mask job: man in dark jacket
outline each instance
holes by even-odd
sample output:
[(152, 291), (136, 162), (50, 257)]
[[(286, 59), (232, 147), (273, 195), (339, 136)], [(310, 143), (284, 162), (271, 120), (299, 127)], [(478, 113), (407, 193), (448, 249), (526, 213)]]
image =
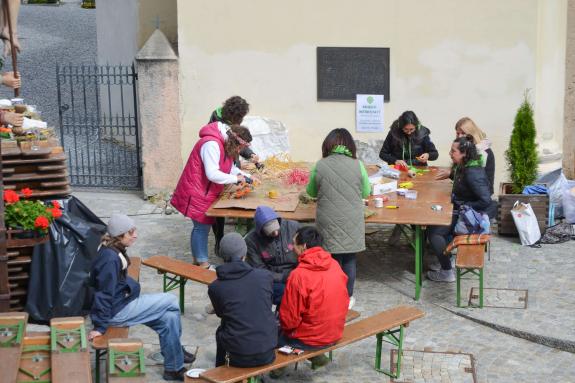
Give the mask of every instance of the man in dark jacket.
[(247, 246), (247, 262), (253, 267), (270, 271), (273, 277), (273, 303), (278, 306), (281, 302), (287, 279), (290, 273), (297, 265), (297, 256), (293, 250), (293, 237), (300, 226), (298, 222), (280, 219), (275, 211), (271, 208), (267, 206), (259, 206), (256, 210), (254, 219), (255, 221), (255, 228), (248, 233), (245, 238)]
[(243, 238), (237, 233), (228, 233), (222, 239), (220, 246), (220, 255), (226, 263), (216, 268), (217, 278), (208, 288), (208, 294), (213, 305), (216, 315), (221, 318), (221, 323), (216, 332), (217, 353), (216, 358), (216, 367), (226, 364), (238, 367), (253, 367), (268, 364), (274, 361), (277, 342), (277, 323), (272, 310), (272, 288), (273, 280), (271, 274), (266, 271), (255, 269), (243, 262), (248, 248)]

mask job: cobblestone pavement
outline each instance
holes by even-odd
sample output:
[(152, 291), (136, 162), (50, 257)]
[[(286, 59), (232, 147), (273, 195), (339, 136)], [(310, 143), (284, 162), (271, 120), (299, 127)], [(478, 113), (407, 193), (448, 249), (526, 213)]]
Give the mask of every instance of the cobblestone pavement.
[[(473, 357), (476, 382), (537, 382), (547, 380), (562, 382), (575, 382), (575, 353), (563, 351), (575, 340), (572, 309), (575, 298), (574, 283), (571, 276), (575, 270), (574, 242), (535, 249), (520, 247), (516, 238), (494, 238), (491, 247), (491, 260), (486, 261), (485, 287), (528, 290), (527, 309), (511, 308), (457, 309), (455, 305), (455, 285), (425, 281), (420, 302), (413, 301), (414, 288), (413, 256), (406, 242), (390, 247), (385, 241), (391, 231), (392, 226), (378, 226), (367, 236), (368, 250), (358, 256), (358, 275), (356, 283), (356, 309), (365, 317), (399, 304), (415, 305), (425, 311), (426, 316), (414, 322), (406, 329), (404, 374), (397, 382), (470, 382), (470, 374), (456, 374), (452, 363), (469, 363)], [(163, 215), (160, 209), (129, 193), (79, 193), (74, 194), (101, 217), (108, 217), (115, 212), (123, 212), (133, 216), (139, 227), (139, 239), (130, 254), (146, 257), (156, 254), (164, 254), (183, 260), (191, 260), (189, 238), (192, 224), (179, 214)], [(334, 363), (313, 372), (308, 364), (301, 364), (297, 370), (290, 369), (285, 377), (276, 382), (387, 382), (388, 378), (374, 371), (375, 336), (334, 352)], [(208, 300), (205, 286), (190, 282), (186, 287), (185, 312), (183, 316), (183, 344), (192, 351), (199, 347), (198, 358), (193, 367), (211, 368), (215, 359), (214, 333), (219, 323), (218, 317), (204, 313)], [(143, 292), (157, 292), (161, 290), (161, 276), (144, 266), (140, 272)], [(143, 339), (148, 353), (157, 352), (159, 348), (156, 335), (144, 326), (131, 328), (131, 336)], [(148, 381), (160, 381), (162, 367), (149, 360)], [(512, 294), (501, 293), (498, 302), (517, 306)], [(390, 348), (384, 345), (382, 365), (390, 365)], [(548, 339), (541, 336), (555, 338), (554, 348), (537, 343)], [(221, 263), (212, 253), (210, 262)], [(535, 341), (507, 334), (512, 332)], [(226, 230), (233, 230), (233, 225), (227, 225)], [(210, 252), (214, 244), (210, 236)], [(471, 285), (467, 284), (463, 291), (468, 291)]]

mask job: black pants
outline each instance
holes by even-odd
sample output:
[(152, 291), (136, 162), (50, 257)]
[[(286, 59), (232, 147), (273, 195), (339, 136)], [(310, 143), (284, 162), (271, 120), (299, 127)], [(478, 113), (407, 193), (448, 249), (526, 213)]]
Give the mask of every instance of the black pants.
[(332, 256), (340, 265), (343, 271), (348, 277), (347, 286), (348, 293), (349, 297), (353, 296), (354, 285), (356, 277), (356, 253), (347, 253), (345, 254), (332, 254)]
[(458, 216), (454, 215), (452, 219), (452, 224), (449, 226), (430, 226), (427, 231), (429, 243), (430, 243), (433, 252), (437, 257), (443, 270), (452, 270), (451, 260), (449, 256), (444, 255), (444, 251), (451, 240), (453, 236), (455, 225), (456, 225)]
[(219, 247), (221, 240), (224, 235), (225, 222), (225, 218), (223, 217), (217, 217), (215, 222), (212, 226), (213, 234), (214, 232), (215, 242), (215, 255), (219, 257)]
[[(257, 354), (247, 355), (241, 355), (232, 353), (228, 353), (229, 361), (229, 366), (240, 367), (255, 367), (264, 365), (272, 363), (275, 359), (275, 350), (273, 349), (266, 352)], [(226, 350), (217, 339), (216, 367), (221, 366), (226, 364)]]

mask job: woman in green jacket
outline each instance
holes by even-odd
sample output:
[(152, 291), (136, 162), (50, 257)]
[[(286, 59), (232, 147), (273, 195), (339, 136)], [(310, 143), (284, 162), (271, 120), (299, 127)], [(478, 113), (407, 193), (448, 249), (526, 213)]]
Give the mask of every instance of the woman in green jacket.
[(322, 159), (318, 161), (312, 170), (307, 188), (307, 192), (311, 197), (317, 197), (316, 222), (318, 230), (324, 239), (324, 249), (331, 253), (334, 259), (339, 262), (344, 272), (348, 277), (347, 287), (350, 298), (350, 307), (354, 305), (353, 290), (356, 273), (356, 253), (360, 252), (365, 250), (365, 231), (363, 198), (367, 198), (370, 193), (370, 186), (366, 169), (361, 161), (356, 158), (356, 146), (352, 136), (348, 130), (340, 128), (331, 131), (325, 139), (322, 145)]

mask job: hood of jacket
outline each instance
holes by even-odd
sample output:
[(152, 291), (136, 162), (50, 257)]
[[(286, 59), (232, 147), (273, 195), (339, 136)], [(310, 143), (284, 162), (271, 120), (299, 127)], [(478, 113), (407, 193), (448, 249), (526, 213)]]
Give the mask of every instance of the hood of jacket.
[(300, 255), (298, 261), (301, 267), (309, 270), (316, 271), (324, 271), (329, 269), (330, 263), (332, 259), (331, 254), (323, 249), (322, 247), (318, 246), (306, 250), (303, 254)]
[(266, 223), (275, 219), (279, 219), (279, 217), (275, 211), (271, 208), (267, 206), (257, 206), (254, 218), (256, 228), (256, 232), (261, 235), (264, 235), (261, 231), (263, 227)]
[(253, 270), (251, 266), (244, 262), (239, 260), (235, 260), (221, 265), (216, 268), (216, 273), (219, 280), (233, 280), (242, 278)]
[(420, 124), (413, 133), (408, 137), (399, 126), (397, 119), (392, 125), (390, 129), (392, 136), (397, 141), (401, 143), (405, 141), (410, 140), (413, 142), (421, 142), (425, 137), (430, 135), (430, 130), (426, 127)]
[(225, 139), (223, 138), (219, 128), (219, 124), (217, 123), (211, 123), (207, 125), (206, 125), (200, 129), (199, 133), (199, 137), (201, 138), (208, 137), (212, 137), (217, 141), (225, 141)]

